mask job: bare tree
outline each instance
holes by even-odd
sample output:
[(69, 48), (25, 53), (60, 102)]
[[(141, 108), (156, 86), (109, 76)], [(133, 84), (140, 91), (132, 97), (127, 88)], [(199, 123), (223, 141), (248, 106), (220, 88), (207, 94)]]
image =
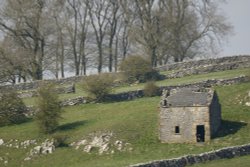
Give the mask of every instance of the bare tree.
[[(4, 2), (3, 6), (0, 10), (0, 29), (4, 37), (0, 58), (0, 76), (14, 83), (16, 79), (25, 81), (28, 78), (35, 80), (43, 79), (43, 72), (50, 70), (55, 74), (56, 78), (63, 77), (65, 72), (69, 66), (74, 69), (75, 75), (86, 75), (87, 71), (87, 67), (92, 69), (97, 66), (98, 74), (107, 68), (110, 72), (117, 71), (117, 64), (126, 58), (128, 54), (142, 54), (150, 60), (152, 67), (173, 61), (177, 62), (216, 52), (225, 38), (230, 34), (232, 28), (223, 15), (219, 13), (218, 4), (225, 0), (216, 1), (212, 0), (104, 0), (9, 0)], [(15, 60), (17, 60), (25, 63), (20, 63)], [(5, 47), (8, 42), (9, 47)]]
[(214, 1), (198, 1), (176, 0), (162, 1), (164, 0), (160, 1), (159, 2), (161, 10), (163, 6), (164, 15), (163, 12), (161, 16), (162, 22), (162, 27), (165, 31), (164, 35), (166, 44), (165, 43), (165, 48), (167, 48), (165, 55), (173, 57), (175, 62), (183, 61), (186, 58), (192, 58), (204, 54), (209, 51), (214, 51), (220, 42), (231, 32), (231, 28), (230, 24), (225, 21), (226, 20), (224, 16), (218, 13), (218, 2)]
[(134, 40), (137, 43), (143, 47), (146, 53), (150, 59), (152, 67), (157, 65), (157, 55), (158, 37), (159, 35), (157, 25), (159, 25), (159, 21), (157, 17), (154, 12), (156, 12), (154, 10), (156, 2), (155, 0), (144, 0), (146, 1), (135, 0), (133, 5), (130, 5), (130, 9), (127, 9), (127, 12), (129, 12), (133, 14), (135, 18), (135, 20), (131, 26), (130, 24), (130, 31), (131, 37), (130, 35), (130, 40)]
[[(108, 65), (109, 69), (109, 72), (112, 72), (113, 70), (113, 64), (114, 60), (113, 47), (114, 39), (117, 32), (117, 27), (119, 17), (120, 19), (121, 14), (119, 12), (119, 7), (120, 9), (119, 2), (120, 1), (114, 0), (110, 0), (111, 6), (111, 11), (109, 19), (108, 17), (109, 29), (109, 46), (108, 44), (109, 50), (109, 61)], [(117, 61), (117, 55), (115, 55), (115, 61)]]
[(67, 28), (69, 35), (71, 43), (71, 47), (74, 59), (75, 75), (80, 75), (81, 71), (81, 69), (83, 70), (83, 74), (86, 75), (86, 69), (87, 65), (86, 56), (86, 43), (89, 23), (88, 22), (88, 8), (86, 7), (86, 3), (85, 1), (77, 0), (67, 0), (67, 11), (68, 23)]
[(3, 49), (2, 47), (0, 50), (0, 83), (6, 83), (11, 82), (9, 83), (15, 84), (16, 78), (16, 73), (15, 71), (13, 62), (10, 60)]
[(96, 44), (98, 49), (98, 56), (97, 60), (98, 64), (98, 68), (97, 66), (98, 73), (100, 73), (102, 72), (103, 64), (103, 46), (104, 38), (106, 35), (107, 34), (106, 29), (108, 25), (108, 12), (111, 6), (111, 5), (109, 2), (109, 0), (87, 0), (87, 2), (86, 4), (89, 10), (89, 15), (92, 27), (93, 27), (96, 40)]
[[(21, 78), (25, 83), (28, 76), (27, 75), (28, 68), (27, 64), (29, 63), (29, 51), (14, 45), (14, 43), (11, 38), (5, 37), (0, 47), (0, 82), (5, 83), (9, 82), (13, 84), (17, 82), (15, 81), (21, 82)], [(25, 57), (22, 55), (26, 55)]]
[(45, 32), (43, 28), (44, 15), (44, 11), (45, 1), (43, 0), (35, 0), (37, 1), (29, 0), (10, 0), (6, 2), (5, 10), (1, 12), (0, 26), (3, 31), (8, 34), (13, 38), (17, 45), (23, 48), (32, 52), (30, 59), (30, 67), (28, 71), (30, 75), (34, 80), (38, 80), (43, 78), (43, 61), (44, 57), (45, 39)]
[(80, 53), (82, 63), (81, 64), (81, 70), (84, 76), (85, 74), (86, 76), (87, 66), (87, 52), (86, 50), (87, 46), (86, 46), (88, 30), (89, 26), (88, 9), (85, 2), (84, 4), (83, 1), (80, 6), (81, 6), (80, 11), (79, 9), (80, 25), (80, 48), (79, 55)]
[(55, 74), (56, 78), (59, 78), (59, 72), (61, 73), (61, 77), (64, 78), (65, 76), (64, 72), (65, 70), (64, 62), (65, 56), (65, 36), (66, 36), (65, 32), (66, 20), (63, 13), (65, 8), (65, 0), (52, 0), (49, 5), (51, 6), (51, 14), (52, 19), (54, 22), (54, 29), (55, 27), (54, 36), (55, 44), (51, 46), (54, 47), (55, 45)]
[(130, 27), (130, 39), (143, 47), (150, 59), (153, 67), (159, 64), (167, 63), (172, 56), (175, 62), (182, 61), (186, 58), (192, 58), (205, 54), (209, 51), (214, 51), (220, 42), (230, 33), (231, 27), (226, 21), (225, 17), (218, 12), (218, 1), (210, 0), (209, 1), (205, 0), (201, 1), (197, 0), (193, 1), (189, 0), (167, 0), (169, 1), (161, 0), (156, 1), (154, 0), (146, 0), (144, 1), (136, 0), (132, 2), (123, 0), (123, 4), (130, 3), (130, 5), (122, 5), (127, 7), (127, 16), (134, 15), (135, 20)]
[[(70, 21), (68, 24), (70, 25), (67, 27), (70, 35), (71, 46), (73, 51), (74, 60), (75, 74), (75, 75), (79, 75), (80, 71), (80, 56), (78, 56), (79, 54), (77, 52), (77, 42), (78, 28), (78, 11), (77, 9), (78, 5), (76, 0), (67, 0), (69, 6), (68, 10), (73, 10), (72, 14), (73, 18), (72, 23), (73, 21), (73, 27), (69, 26), (71, 25)], [(67, 12), (70, 13), (71, 15), (71, 12)]]

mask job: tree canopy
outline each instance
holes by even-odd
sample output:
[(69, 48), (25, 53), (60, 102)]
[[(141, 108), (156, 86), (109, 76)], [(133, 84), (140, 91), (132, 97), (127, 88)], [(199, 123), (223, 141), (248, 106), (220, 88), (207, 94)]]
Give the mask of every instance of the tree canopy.
[(218, 6), (223, 1), (207, 0), (8, 0), (3, 2), (0, 11), (0, 29), (3, 37), (0, 45), (1, 51), (0, 55), (1, 60), (0, 68), (6, 69), (0, 72), (1, 81), (14, 83), (18, 77), (21, 80), (41, 80), (45, 71), (52, 73), (56, 78), (65, 77), (65, 71), (76, 73), (74, 75), (86, 75), (88, 71), (95, 69), (99, 73), (107, 71), (112, 72), (118, 70), (117, 65), (129, 55), (143, 55), (145, 59), (149, 60), (152, 67), (160, 65), (166, 64), (172, 61), (177, 62), (207, 55), (211, 55), (219, 51), (220, 45), (226, 38), (231, 33), (232, 27), (227, 21)]

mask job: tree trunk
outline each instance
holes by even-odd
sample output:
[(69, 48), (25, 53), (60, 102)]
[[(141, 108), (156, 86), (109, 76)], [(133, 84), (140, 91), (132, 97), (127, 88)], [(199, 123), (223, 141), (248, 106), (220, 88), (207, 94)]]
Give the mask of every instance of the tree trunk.
[(103, 60), (103, 54), (102, 45), (101, 47), (102, 43), (101, 43), (99, 44), (98, 45), (99, 52), (98, 63), (98, 73), (100, 74), (102, 72)]
[(112, 70), (113, 64), (113, 47), (112, 49), (113, 41), (113, 37), (110, 38), (109, 47), (109, 72), (112, 72), (113, 68)]
[(151, 65), (152, 67), (156, 67), (157, 65), (157, 58), (156, 51), (157, 47), (155, 46), (151, 48)]
[(60, 44), (61, 48), (60, 61), (60, 65), (61, 77), (64, 78), (65, 77), (64, 72), (64, 48), (63, 35), (60, 29)]
[(114, 60), (114, 64), (115, 72), (117, 72), (118, 68), (118, 34), (116, 37), (115, 45), (115, 49)]

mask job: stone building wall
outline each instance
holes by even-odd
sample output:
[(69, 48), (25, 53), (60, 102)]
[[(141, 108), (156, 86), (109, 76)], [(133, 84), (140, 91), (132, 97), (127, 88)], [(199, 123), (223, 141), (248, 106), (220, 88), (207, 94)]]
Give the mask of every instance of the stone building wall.
[[(159, 131), (160, 139), (163, 143), (196, 143), (196, 126), (199, 125), (204, 125), (205, 127), (205, 141), (211, 140), (210, 139), (210, 135), (209, 114), (209, 108), (207, 107), (202, 107), (196, 106), (194, 107), (170, 107), (162, 108), (159, 115), (160, 123)], [(175, 129), (177, 125), (179, 128), (179, 134), (175, 133)]]

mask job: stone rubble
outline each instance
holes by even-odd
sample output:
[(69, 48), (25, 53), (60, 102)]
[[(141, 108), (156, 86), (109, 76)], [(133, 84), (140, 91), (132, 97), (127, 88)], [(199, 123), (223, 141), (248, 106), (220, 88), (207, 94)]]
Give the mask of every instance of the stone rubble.
[[(2, 157), (0, 157), (0, 167), (2, 163), (3, 164), (6, 166), (8, 165), (9, 161), (8, 157), (6, 156)], [(7, 154), (6, 153), (6, 155), (7, 155)]]
[(248, 90), (247, 95), (245, 98), (246, 102), (245, 103), (246, 106), (250, 107), (250, 90), (249, 92)]
[(87, 101), (86, 97), (79, 96), (74, 98), (64, 100), (60, 102), (60, 105), (63, 107), (68, 106), (72, 106), (82, 104), (86, 104), (87, 102)]
[(0, 139), (0, 146), (9, 147), (7, 148), (25, 149), (30, 146), (32, 145), (36, 145), (37, 143), (37, 141), (36, 140), (32, 140), (18, 141), (16, 138), (15, 140), (13, 139), (10, 140), (5, 142), (4, 141), (3, 139)]
[(2, 139), (0, 139), (0, 146), (4, 144), (4, 140)]
[(123, 147), (123, 142), (119, 140), (118, 139), (115, 143), (115, 145), (117, 148), (117, 150), (121, 151)]
[[(52, 138), (52, 140), (47, 139), (40, 145), (38, 145), (37, 140), (30, 140), (20, 141), (16, 139), (12, 139), (8, 141), (5, 142), (3, 139), (0, 139), (0, 146), (4, 147), (20, 149), (26, 149), (30, 147), (31, 146), (35, 145), (29, 152), (27, 157), (23, 160), (27, 161), (30, 160), (34, 157), (36, 156), (48, 154), (52, 154), (55, 150), (55, 142)], [(8, 162), (8, 160), (6, 158), (2, 157), (0, 157), (0, 161), (1, 161), (5, 164), (9, 163)]]
[(41, 155), (52, 154), (55, 150), (55, 142), (52, 138), (52, 140), (46, 139), (42, 144), (34, 147), (34, 148), (30, 150), (28, 157), (27, 157), (23, 160), (27, 161), (32, 159), (33, 157)]
[(20, 145), (21, 147), (26, 148), (30, 146), (31, 145), (36, 145), (37, 144), (36, 140), (26, 140), (20, 143)]
[(104, 153), (108, 154), (113, 153), (116, 151), (121, 151), (132, 150), (131, 145), (131, 144), (123, 142), (124, 141), (118, 140), (114, 141), (115, 138), (113, 133), (111, 132), (109, 132), (107, 133), (91, 134), (90, 137), (91, 135), (90, 139), (85, 139), (75, 142), (74, 142), (69, 145), (73, 147), (77, 150), (80, 149), (85, 152), (88, 153), (92, 153), (93, 151), (93, 150), (97, 149), (99, 154), (104, 154)]
[[(121, 140), (114, 140), (115, 138), (112, 132), (107, 132), (109, 133), (95, 133), (91, 134), (89, 138), (87, 139), (80, 140), (71, 144), (71, 146), (75, 148), (76, 150), (79, 149), (87, 153), (91, 153), (93, 152), (95, 151), (92, 151), (97, 149), (99, 154), (111, 154), (115, 152), (116, 151), (131, 151), (132, 149), (131, 144), (125, 142)], [(16, 139), (12, 139), (8, 141), (3, 141), (5, 140), (0, 138), (0, 146), (3, 147), (13, 148), (20, 149), (26, 149), (32, 146), (34, 147), (27, 153), (27, 157), (23, 159), (25, 160), (23, 161), (28, 161), (33, 159), (35, 157), (42, 155), (51, 154), (55, 151), (56, 145), (56, 141), (53, 139), (46, 139), (45, 141), (38, 145), (37, 140), (30, 140), (20, 141)], [(4, 157), (0, 157), (0, 161), (4, 164), (8, 164), (8, 158)], [(8, 155), (6, 154), (6, 156), (10, 156)]]

